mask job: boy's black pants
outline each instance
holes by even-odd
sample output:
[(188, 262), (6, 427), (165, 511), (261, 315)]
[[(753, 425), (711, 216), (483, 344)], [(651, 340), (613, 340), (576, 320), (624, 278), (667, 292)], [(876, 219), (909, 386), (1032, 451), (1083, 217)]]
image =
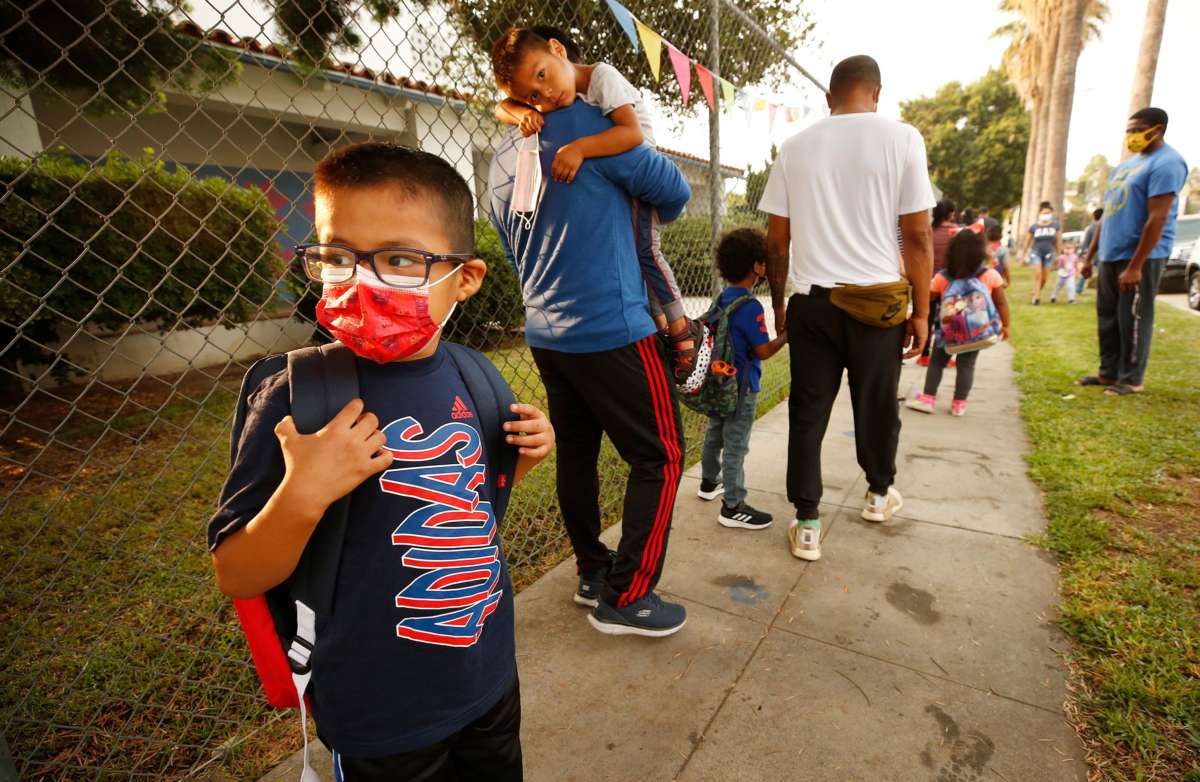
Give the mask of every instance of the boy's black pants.
[(333, 763), (336, 782), (394, 782), (400, 780), (407, 782), (474, 782), (478, 780), (501, 782), (521, 782), (523, 775), (520, 739), (520, 697), (518, 680), (515, 676), (510, 690), (492, 709), (457, 733), (432, 745), (417, 750), (379, 758), (349, 758), (334, 751)]
[(683, 465), (684, 441), (680, 413), (666, 367), (665, 349), (658, 336), (652, 335), (624, 347), (593, 353), (568, 353), (538, 348), (531, 349), (547, 392), (550, 419), (556, 432), (557, 492), (565, 525), (582, 573), (595, 573), (609, 567), (608, 548), (600, 541), (601, 523), (598, 465), (602, 434), (606, 434), (630, 469), (624, 499), (621, 540), (601, 598), (620, 608), (645, 596), (658, 582), (665, 556), (675, 497)]
[(864, 471), (871, 491), (882, 495), (893, 484), (900, 423), (897, 393), (906, 328), (904, 324), (889, 328), (874, 327), (855, 320), (829, 302), (829, 290), (814, 286), (808, 295), (794, 294), (789, 301), (786, 318), (790, 356), (791, 390), (789, 401), (789, 434), (787, 476), (788, 499), (794, 504), (798, 519), (818, 519), (818, 507), (822, 495), (821, 448), (834, 401), (840, 389), (843, 370), (847, 370), (853, 411), (857, 462)]
[(1154, 330), (1155, 299), (1164, 269), (1165, 258), (1147, 259), (1142, 268), (1142, 276), (1137, 291), (1120, 291), (1119, 278), (1129, 264), (1129, 260), (1098, 262), (1095, 266), (1098, 278), (1096, 306), (1100, 362), (1098, 376), (1120, 383), (1139, 386), (1143, 384)]

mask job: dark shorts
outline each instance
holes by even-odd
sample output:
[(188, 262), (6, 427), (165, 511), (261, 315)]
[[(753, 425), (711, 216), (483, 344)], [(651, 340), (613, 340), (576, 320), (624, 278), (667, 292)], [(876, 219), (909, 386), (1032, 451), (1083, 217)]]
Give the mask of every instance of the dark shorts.
[(1033, 264), (1039, 264), (1044, 268), (1049, 268), (1054, 265), (1056, 258), (1056, 254), (1054, 249), (1043, 250), (1039, 250), (1035, 248), (1031, 252), (1030, 256)]

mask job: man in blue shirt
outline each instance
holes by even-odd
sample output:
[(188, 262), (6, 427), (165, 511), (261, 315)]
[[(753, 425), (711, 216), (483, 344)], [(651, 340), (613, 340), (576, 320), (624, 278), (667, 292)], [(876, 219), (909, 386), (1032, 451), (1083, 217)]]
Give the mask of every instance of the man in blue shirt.
[[(636, 250), (631, 198), (656, 209), (663, 223), (675, 219), (687, 204), (691, 190), (675, 165), (644, 144), (620, 155), (585, 160), (571, 183), (551, 180), (550, 166), (559, 149), (574, 140), (612, 127), (598, 108), (578, 101), (545, 115), (539, 142), (544, 188), (532, 213), (517, 213), (512, 210), (519, 133), (514, 132), (500, 143), (489, 172), (490, 215), (520, 281), (526, 310), (526, 336), (546, 389), (550, 417), (558, 435), (557, 491), (565, 525), (577, 559), (580, 579), (574, 602), (594, 608), (588, 619), (595, 628), (607, 634), (669, 635), (681, 628), (687, 616), (684, 606), (662, 602), (653, 591), (662, 569), (675, 496), (683, 464), (683, 431), (663, 347), (651, 318)], [(622, 537), (615, 555), (600, 540), (598, 456), (604, 432), (630, 467), (622, 520)]]
[(1185, 182), (1189, 168), (1181, 155), (1163, 141), (1169, 117), (1165, 111), (1150, 106), (1132, 114), (1127, 125), (1126, 146), (1134, 154), (1112, 170), (1106, 187), (1103, 219), (1096, 230), (1085, 260), (1083, 275), (1088, 278), (1098, 260), (1097, 310), (1100, 363), (1098, 374), (1080, 379), (1078, 384), (1107, 386), (1105, 394), (1117, 396), (1141, 392), (1153, 334), (1154, 302), (1165, 261), (1173, 247), (1179, 194)]

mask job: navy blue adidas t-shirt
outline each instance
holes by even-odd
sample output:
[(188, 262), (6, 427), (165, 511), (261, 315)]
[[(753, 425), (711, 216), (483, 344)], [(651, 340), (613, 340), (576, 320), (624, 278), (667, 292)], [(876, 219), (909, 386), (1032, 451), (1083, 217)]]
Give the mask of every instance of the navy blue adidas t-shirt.
[[(359, 387), (366, 410), (375, 413), (395, 459), (391, 468), (365, 481), (351, 496), (349, 521), (335, 594), (333, 617), (318, 617), (316, 646), (311, 659), (313, 708), (322, 740), (345, 755), (369, 757), (406, 752), (445, 739), (487, 712), (510, 689), (516, 671), (512, 590), (491, 505), (492, 489), (476, 407), (454, 365), (442, 348), (429, 359), (380, 365), (358, 358)], [(251, 398), (238, 454), (207, 532), (210, 550), (259, 513), (285, 474), (282, 453), (273, 429), (290, 412), (286, 371), (268, 378)]]

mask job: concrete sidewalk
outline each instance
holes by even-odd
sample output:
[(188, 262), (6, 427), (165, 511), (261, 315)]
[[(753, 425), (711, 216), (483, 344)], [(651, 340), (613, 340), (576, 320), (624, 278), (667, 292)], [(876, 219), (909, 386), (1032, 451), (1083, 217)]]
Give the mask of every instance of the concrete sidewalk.
[[(683, 477), (660, 592), (688, 606), (688, 626), (665, 640), (600, 636), (570, 599), (575, 583), (574, 562), (565, 562), (519, 595), (517, 609), (526, 779), (533, 781), (782, 780), (1081, 781), (1086, 778), (1082, 747), (1063, 717), (1064, 673), (1056, 652), (1065, 642), (1053, 624), (1057, 571), (1050, 558), (1021, 539), (1044, 526), (1038, 493), (1025, 474), (1022, 456), (1026, 449), (1007, 344), (981, 355), (967, 416), (956, 420), (947, 413), (954, 371), (947, 371), (936, 416), (904, 411), (897, 485), (906, 497), (901, 516), (882, 526), (859, 519), (865, 484), (856, 461), (848, 393), (838, 399), (824, 447), (823, 559), (811, 564), (792, 558), (785, 531), (791, 511), (784, 492), (788, 412), (783, 404), (756, 423), (747, 468), (751, 504), (775, 514), (776, 523), (764, 532), (723, 529), (716, 522), (719, 505), (697, 500), (698, 465)], [(905, 368), (902, 391), (924, 378), (922, 368)], [(614, 526), (605, 537), (614, 546), (620, 529)], [(295, 769), (275, 777), (294, 780)]]

